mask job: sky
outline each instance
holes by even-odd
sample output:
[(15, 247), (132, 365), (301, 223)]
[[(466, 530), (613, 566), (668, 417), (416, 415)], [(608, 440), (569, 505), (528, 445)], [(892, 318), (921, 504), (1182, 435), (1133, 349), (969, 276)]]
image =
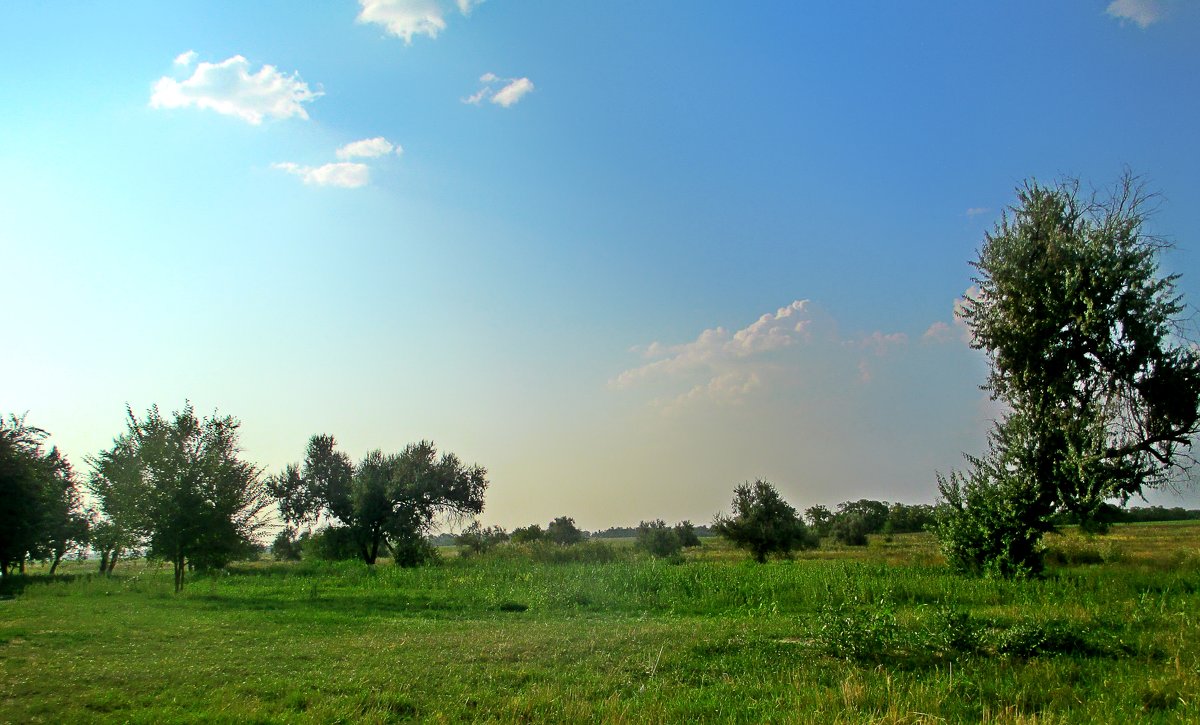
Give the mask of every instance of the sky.
[[(953, 315), (984, 237), (1025, 179), (1079, 178), (1087, 188), (1109, 186), (1128, 168), (1162, 195), (1149, 229), (1175, 242), (1161, 262), (1192, 306), (1200, 300), (1200, 4), (1177, 0), (976, 3), (762, 2), (340, 0), (336, 2), (0, 3), (0, 285), (3, 295), (0, 413), (27, 414), (80, 469), (124, 430), (125, 407), (228, 413), (240, 419), (244, 456), (270, 474), (301, 458), (309, 436), (329, 432), (352, 458), (426, 439), (490, 470), (484, 523), (513, 527), (568, 515), (589, 530), (653, 519), (711, 521), (742, 481), (766, 478), (798, 509), (862, 498), (929, 504), (937, 497), (935, 474), (963, 466), (962, 452), (979, 453), (999, 408), (981, 389), (988, 367)], [(1152, 503), (1200, 507), (1196, 488), (1150, 495)]]

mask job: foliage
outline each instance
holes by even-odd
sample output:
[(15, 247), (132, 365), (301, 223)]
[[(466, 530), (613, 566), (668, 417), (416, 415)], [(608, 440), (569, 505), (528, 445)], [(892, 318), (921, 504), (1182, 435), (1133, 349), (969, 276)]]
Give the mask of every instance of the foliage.
[(297, 538), (295, 529), (288, 526), (279, 531), (271, 546), (271, 554), (276, 561), (300, 561), (303, 553), (303, 543), (301, 539)]
[(477, 555), (485, 553), (496, 546), (509, 540), (509, 536), (505, 530), (499, 526), (482, 527), (478, 521), (474, 521), (456, 537), (456, 542), (462, 549), (462, 554), (472, 554)]
[(584, 540), (586, 534), (576, 527), (573, 517), (561, 516), (550, 522), (545, 531), (545, 539), (564, 546), (580, 543)]
[(545, 538), (545, 531), (537, 524), (531, 524), (524, 527), (519, 527), (513, 530), (509, 539), (514, 543), (526, 543), (540, 541)]
[(819, 537), (825, 537), (830, 536), (832, 532), (833, 514), (826, 506), (818, 504), (810, 507), (804, 511), (804, 517), (810, 530)]
[(683, 544), (676, 529), (668, 526), (660, 519), (648, 522), (642, 520), (636, 530), (636, 547), (656, 557), (668, 557), (677, 556), (682, 552)]
[(1176, 276), (1159, 275), (1158, 254), (1167, 245), (1144, 230), (1150, 199), (1136, 179), (1126, 173), (1108, 197), (1081, 198), (1076, 180), (1045, 187), (1032, 181), (1017, 191), (1018, 201), (987, 236), (975, 266), (977, 291), (966, 300), (962, 316), (973, 334), (973, 346), (986, 352), (991, 362), (987, 388), (1007, 405), (1010, 414), (995, 426), (985, 457), (969, 459), (973, 470), (964, 477), (941, 479), (942, 496), (955, 501), (937, 525), (951, 561), (961, 568), (1019, 575), (1040, 568), (1038, 538), (1053, 527), (1050, 517), (1059, 509), (1073, 513), (1082, 523), (1094, 520), (1106, 499), (1130, 497), (1182, 479), (1200, 423), (1200, 352), (1179, 338), (1183, 302), (1175, 290)]
[(701, 546), (701, 542), (696, 527), (692, 524), (690, 520), (684, 520), (675, 525), (674, 530), (682, 548), (692, 548)]
[(55, 448), (43, 453), (42, 445), (47, 435), (45, 431), (26, 424), (24, 417), (10, 415), (7, 421), (0, 416), (0, 576), (8, 575), (13, 566), (22, 568), (27, 557), (50, 560), (52, 572), (70, 549), (86, 543), (88, 536), (88, 520), (82, 510), (80, 495), (71, 465)]
[(278, 498), (281, 513), (289, 524), (310, 523), (326, 518), (338, 522), (353, 539), (359, 558), (373, 566), (382, 550), (389, 547), (397, 563), (414, 566), (430, 559), (434, 551), (425, 538), (437, 516), (465, 516), (481, 513), (487, 484), (485, 468), (465, 465), (453, 453), (438, 455), (435, 445), (427, 440), (407, 446), (398, 454), (386, 455), (377, 450), (368, 453), (356, 467), (346, 455), (338, 451), (333, 436), (317, 435), (310, 440), (303, 466), (291, 465), (268, 481), (272, 494)]
[(330, 525), (316, 531), (307, 537), (302, 536), (300, 540), (302, 557), (306, 559), (311, 558), (323, 561), (342, 561), (360, 559), (360, 549), (358, 539), (350, 527)]
[(127, 431), (115, 440), (113, 447), (90, 460), (93, 470), (89, 486), (116, 529), (149, 542), (150, 555), (173, 563), (177, 593), (183, 586), (186, 563), (202, 569), (219, 567), (246, 551), (267, 523), (264, 514), (271, 501), (255, 467), (239, 458), (237, 434), (240, 422), (229, 416), (198, 419), (189, 403), (166, 419), (154, 405), (141, 420), (128, 409)]
[(747, 482), (736, 487), (732, 504), (733, 514), (732, 518), (717, 515), (713, 527), (716, 532), (739, 547), (749, 550), (757, 562), (764, 563), (770, 554), (786, 555), (796, 549), (815, 548), (819, 542), (809, 531), (792, 506), (785, 501), (771, 484), (760, 479), (751, 484)]
[(861, 513), (841, 513), (833, 518), (831, 533), (834, 539), (841, 544), (849, 546), (866, 546), (868, 542), (868, 534), (871, 530), (868, 518)]

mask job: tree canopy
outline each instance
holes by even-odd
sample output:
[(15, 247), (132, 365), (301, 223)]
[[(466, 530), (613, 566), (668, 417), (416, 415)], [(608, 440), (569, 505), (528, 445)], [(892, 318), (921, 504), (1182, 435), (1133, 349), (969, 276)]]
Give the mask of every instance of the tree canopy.
[(786, 555), (795, 549), (814, 548), (818, 543), (817, 537), (810, 532), (793, 507), (784, 500), (771, 483), (760, 479), (752, 483), (746, 482), (736, 487), (734, 492), (732, 517), (716, 516), (713, 528), (717, 534), (728, 539), (738, 547), (749, 550), (756, 560), (762, 564), (770, 554)]
[(238, 444), (239, 421), (227, 415), (197, 418), (190, 403), (167, 418), (154, 405), (142, 419), (127, 408), (127, 431), (114, 441), (113, 447), (91, 458), (92, 474), (89, 487), (98, 500), (112, 528), (127, 542), (148, 544), (152, 556), (173, 562), (176, 592), (182, 589), (186, 564), (202, 568), (221, 566), (256, 540), (267, 521), (264, 515), (272, 502), (255, 466), (241, 459)]
[(415, 565), (432, 555), (423, 539), (438, 515), (476, 515), (482, 512), (487, 481), (484, 467), (464, 465), (452, 452), (439, 456), (435, 444), (427, 440), (407, 446), (399, 453), (386, 455), (377, 450), (369, 453), (354, 467), (347, 456), (337, 450), (333, 436), (317, 435), (310, 440), (303, 466), (293, 465), (267, 481), (273, 495), (278, 498), (281, 513), (289, 524), (315, 524), (325, 518), (347, 529), (364, 563), (374, 564), (380, 552), (389, 547), (398, 564)]
[(986, 351), (991, 367), (986, 387), (1009, 411), (991, 434), (987, 456), (969, 459), (969, 472), (940, 479), (950, 517), (941, 528), (944, 541), (956, 531), (980, 530), (981, 522), (970, 522), (971, 509), (995, 526), (1007, 521), (1008, 554), (995, 550), (996, 532), (980, 534), (990, 552), (965, 555), (952, 547), (952, 560), (967, 569), (985, 569), (1008, 556), (1002, 568), (1009, 573), (1040, 568), (1037, 542), (1056, 510), (1068, 511), (1087, 524), (1107, 499), (1130, 497), (1178, 481), (1192, 461), (1191, 448), (1200, 427), (1200, 353), (1184, 338), (1184, 304), (1176, 289), (1177, 276), (1159, 272), (1159, 253), (1168, 245), (1145, 229), (1152, 200), (1137, 179), (1126, 173), (1111, 192), (1084, 197), (1074, 179), (1047, 186), (1030, 181), (1017, 190), (1017, 202), (986, 237), (975, 266), (977, 293), (967, 298), (962, 316), (973, 336), (973, 346)]

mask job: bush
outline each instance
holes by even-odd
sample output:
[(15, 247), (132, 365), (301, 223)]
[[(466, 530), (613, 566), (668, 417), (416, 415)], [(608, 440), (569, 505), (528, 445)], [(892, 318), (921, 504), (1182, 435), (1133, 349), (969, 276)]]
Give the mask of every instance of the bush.
[(510, 541), (514, 543), (526, 543), (540, 541), (545, 538), (545, 533), (539, 525), (535, 524), (530, 524), (529, 526), (515, 528), (510, 537)]
[(427, 540), (421, 536), (399, 538), (390, 544), (394, 561), (399, 567), (414, 567), (437, 562), (440, 558), (437, 549)]
[(863, 515), (850, 513), (848, 514), (840, 514), (835, 517), (831, 529), (832, 535), (836, 541), (848, 546), (866, 546), (868, 542), (869, 522)]
[(816, 547), (820, 542), (807, 528), (792, 506), (782, 499), (770, 482), (758, 480), (752, 484), (748, 482), (736, 487), (733, 502), (734, 516), (729, 518), (719, 515), (714, 522), (714, 530), (740, 548), (748, 549), (759, 563), (765, 562), (769, 554), (789, 555), (793, 550)]
[(663, 520), (659, 519), (651, 522), (642, 521), (636, 529), (636, 547), (656, 557), (670, 557), (680, 554), (683, 545), (676, 529), (668, 527)]
[(1043, 554), (1040, 542), (1042, 526), (1034, 513), (1036, 506), (1029, 498), (1036, 498), (1037, 490), (1023, 485), (1019, 479), (982, 460), (974, 460), (975, 466), (969, 477), (953, 471), (949, 477), (937, 476), (944, 503), (938, 509), (933, 531), (950, 566), (958, 572), (991, 576), (1023, 578), (1036, 575), (1043, 570)]
[(585, 536), (583, 532), (577, 528), (573, 518), (562, 516), (557, 518), (548, 525), (545, 534), (547, 539), (557, 544), (565, 546), (576, 544), (584, 540)]
[(701, 543), (695, 527), (689, 520), (684, 520), (676, 525), (674, 529), (682, 547), (687, 548), (700, 547)]
[(502, 527), (492, 526), (484, 528), (476, 521), (456, 537), (456, 543), (462, 548), (461, 555), (477, 555), (485, 553), (496, 546), (509, 540), (509, 536)]
[(307, 539), (301, 542), (302, 553), (305, 558), (311, 558), (329, 561), (338, 561), (361, 558), (357, 541), (350, 527), (330, 526), (320, 530)]
[(819, 647), (829, 655), (857, 662), (881, 662), (891, 658), (901, 638), (894, 611), (888, 603), (881, 601), (868, 607), (856, 606), (826, 607), (818, 615), (818, 627), (815, 639)]
[(291, 529), (282, 529), (275, 538), (271, 546), (271, 552), (274, 559), (278, 561), (299, 561), (302, 557), (302, 541), (294, 538), (295, 531)]

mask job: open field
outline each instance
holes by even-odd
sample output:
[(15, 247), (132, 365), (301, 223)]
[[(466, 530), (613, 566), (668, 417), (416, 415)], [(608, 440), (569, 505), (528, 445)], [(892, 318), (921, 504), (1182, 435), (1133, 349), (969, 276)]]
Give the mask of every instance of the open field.
[(92, 576), (81, 562), (50, 584), (36, 574), (6, 583), (11, 595), (0, 601), (0, 722), (292, 722), (497, 721), (1074, 722), (1200, 722), (1200, 523), (1120, 525), (1109, 536), (1088, 540), (1073, 533), (1049, 538), (1052, 566), (1044, 581), (1008, 582), (960, 578), (946, 572), (927, 534), (900, 535), (862, 549), (826, 548), (786, 561), (755, 565), (717, 541), (708, 541), (679, 564), (649, 560), (616, 543), (615, 562), (538, 563), (515, 552), (481, 558), (449, 558), (440, 565), (407, 571), (384, 563), (372, 571), (357, 563), (242, 564), (223, 574), (191, 578), (182, 594), (173, 595), (171, 569), (124, 561), (110, 580)]

